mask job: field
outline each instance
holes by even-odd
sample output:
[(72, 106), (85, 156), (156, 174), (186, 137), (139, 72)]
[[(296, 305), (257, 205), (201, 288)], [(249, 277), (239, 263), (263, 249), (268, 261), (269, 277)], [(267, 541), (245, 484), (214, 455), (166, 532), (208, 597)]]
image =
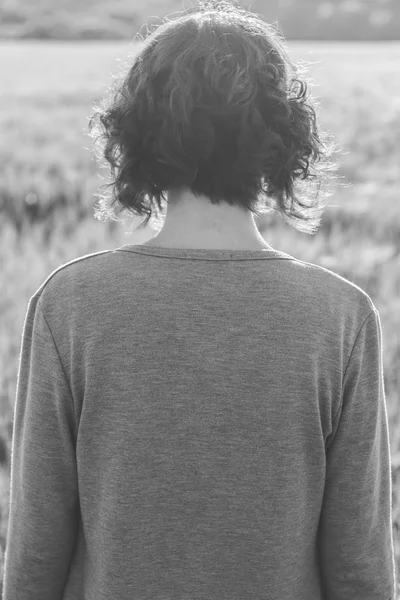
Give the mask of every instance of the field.
[[(104, 224), (93, 218), (94, 193), (102, 182), (97, 175), (103, 172), (91, 153), (92, 141), (87, 134), (87, 126), (93, 103), (99, 103), (120, 63), (116, 59), (125, 62), (132, 47), (130, 43), (58, 43), (7, 42), (0, 45), (0, 121), (1, 133), (0, 156), (0, 251), (1, 279), (0, 314), (0, 578), (1, 582), (8, 514), (10, 458), (13, 410), (22, 327), (29, 298), (53, 269), (70, 260), (87, 253), (114, 248), (127, 243), (141, 243), (153, 235), (151, 228), (132, 235), (132, 222)], [(320, 230), (314, 237), (294, 231), (273, 215), (261, 218), (257, 224), (269, 244), (300, 259), (327, 267), (361, 286), (371, 297), (380, 314), (383, 331), (385, 386), (389, 417), (393, 472), (393, 521), (398, 577), (400, 573), (400, 207), (399, 199), (400, 173), (400, 44), (291, 43), (289, 48), (293, 57), (310, 61), (308, 77), (317, 84), (309, 89), (321, 101), (318, 113), (321, 127), (333, 134), (340, 149), (340, 173), (346, 186), (338, 186), (325, 213)]]

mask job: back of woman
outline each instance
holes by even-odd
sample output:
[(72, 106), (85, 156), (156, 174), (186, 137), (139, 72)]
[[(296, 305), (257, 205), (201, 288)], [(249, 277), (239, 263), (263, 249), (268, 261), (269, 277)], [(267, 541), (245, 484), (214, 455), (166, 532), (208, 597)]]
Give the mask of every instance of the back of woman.
[(276, 209), (290, 225), (309, 234), (320, 221), (322, 191), (312, 200), (310, 186), (329, 179), (334, 167), (303, 81), (289, 75), (293, 66), (276, 31), (255, 15), (223, 2), (164, 23), (145, 41), (123, 81), (90, 124), (113, 171), (112, 195), (102, 197), (98, 214), (109, 219), (120, 211), (150, 217), (167, 201), (168, 210), (163, 229), (151, 241), (87, 255), (63, 265), (50, 274), (29, 301), (22, 338), (12, 446), (11, 495), (3, 600), (247, 600), (395, 600), (395, 569), (392, 530), (390, 447), (382, 361), (382, 332), (378, 311), (366, 292), (338, 274), (273, 248), (258, 232), (253, 216)]

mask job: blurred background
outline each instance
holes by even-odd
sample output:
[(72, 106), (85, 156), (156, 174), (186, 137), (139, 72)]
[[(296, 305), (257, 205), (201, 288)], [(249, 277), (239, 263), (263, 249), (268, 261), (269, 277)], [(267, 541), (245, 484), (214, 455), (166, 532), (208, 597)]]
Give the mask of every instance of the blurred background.
[[(98, 105), (135, 45), (138, 31), (146, 38), (146, 26), (152, 29), (165, 18), (197, 5), (195, 0), (56, 0), (0, 0), (0, 441), (0, 582), (3, 578), (3, 564), (8, 518), (10, 458), (13, 412), (22, 329), (29, 298), (53, 270), (76, 257), (130, 243), (143, 243), (161, 227), (153, 224), (135, 233), (140, 220), (103, 223), (93, 217), (96, 190), (109, 178), (95, 157), (87, 128), (94, 102)], [(383, 335), (384, 375), (390, 427), (393, 485), (393, 527), (398, 577), (400, 573), (400, 225), (400, 0), (351, 0), (328, 2), (313, 0), (257, 0), (239, 3), (245, 8), (262, 15), (265, 20), (277, 24), (287, 40), (291, 58), (307, 62), (310, 95), (319, 101), (317, 115), (321, 128), (331, 133), (340, 149), (340, 181), (326, 210), (319, 231), (312, 236), (293, 230), (275, 212), (256, 219), (260, 231), (269, 244), (302, 260), (329, 268), (363, 288), (370, 295), (381, 316)]]
[[(160, 0), (148, 0), (141, 2), (137, 0), (85, 0), (85, 10), (79, 0), (58, 0), (56, 4), (51, 0), (2, 0), (0, 32), (2, 39), (91, 40), (130, 40), (136, 31), (151, 17), (161, 18), (172, 13), (195, 5), (196, 1)], [(396, 0), (336, 0), (332, 1), (310, 0), (255, 0), (239, 2), (243, 7), (264, 16), (267, 21), (278, 21), (287, 39), (304, 40), (350, 40), (369, 41), (398, 40), (400, 35), (400, 3)]]

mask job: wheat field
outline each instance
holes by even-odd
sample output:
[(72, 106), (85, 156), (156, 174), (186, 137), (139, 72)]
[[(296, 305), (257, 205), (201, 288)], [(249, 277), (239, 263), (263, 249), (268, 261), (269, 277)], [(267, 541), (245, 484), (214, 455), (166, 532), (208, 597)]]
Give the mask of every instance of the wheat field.
[[(141, 243), (154, 234), (150, 228), (139, 233), (131, 233), (134, 222), (105, 224), (93, 219), (94, 193), (100, 184), (99, 173), (108, 176), (91, 153), (92, 142), (87, 133), (87, 126), (94, 102), (98, 103), (133, 48), (130, 43), (3, 42), (0, 46), (0, 133), (0, 253), (1, 275), (0, 316), (0, 582), (3, 577), (3, 565), (8, 517), (10, 457), (13, 411), (22, 327), (29, 299), (52, 270), (64, 263), (84, 254), (117, 247), (127, 243)], [(269, 244), (300, 259), (331, 269), (362, 287), (371, 297), (380, 314), (382, 323), (385, 379), (393, 469), (393, 526), (398, 576), (400, 572), (400, 267), (400, 78), (400, 43), (375, 44), (331, 43), (291, 43), (288, 48), (293, 58), (308, 62), (311, 94), (319, 100), (318, 114), (320, 126), (332, 134), (340, 150), (340, 173), (344, 186), (338, 186), (325, 213), (320, 230), (313, 237), (292, 230), (273, 214), (258, 220), (259, 229)]]

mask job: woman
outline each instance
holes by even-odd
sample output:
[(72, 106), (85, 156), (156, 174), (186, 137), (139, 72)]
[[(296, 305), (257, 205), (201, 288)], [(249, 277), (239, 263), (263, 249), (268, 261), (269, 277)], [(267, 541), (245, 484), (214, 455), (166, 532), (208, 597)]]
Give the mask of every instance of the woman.
[(166, 22), (148, 37), (109, 104), (96, 112), (90, 124), (115, 175), (112, 198), (102, 197), (98, 217), (115, 217), (114, 209), (147, 216), (146, 224), (164, 199), (169, 204), (164, 226), (154, 240), (79, 257), (54, 271), (30, 299), (24, 326), (14, 418), (9, 528), (5, 562), (4, 600), (154, 600), (235, 599), (301, 600), (394, 598), (395, 575), (392, 524), (389, 434), (383, 377), (381, 324), (373, 301), (362, 289), (335, 273), (272, 248), (258, 232), (253, 216), (274, 209), (296, 228), (311, 234), (319, 223), (321, 195), (310, 202), (310, 181), (320, 184), (332, 167), (303, 81), (290, 78), (291, 63), (277, 32), (260, 18), (232, 4), (213, 3)]

